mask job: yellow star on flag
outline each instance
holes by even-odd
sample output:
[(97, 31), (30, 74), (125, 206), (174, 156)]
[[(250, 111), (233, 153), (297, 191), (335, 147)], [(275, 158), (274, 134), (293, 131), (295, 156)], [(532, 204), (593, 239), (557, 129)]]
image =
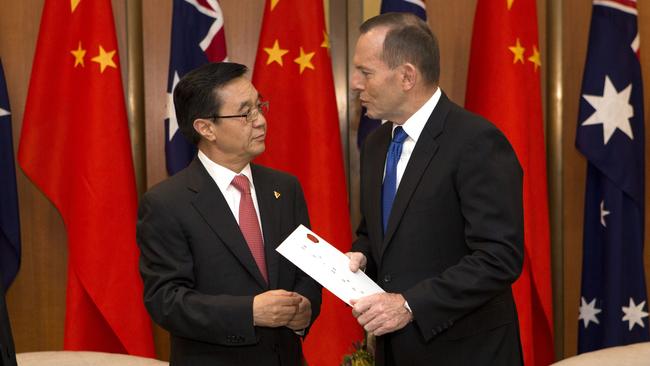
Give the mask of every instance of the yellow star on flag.
[(267, 65), (272, 64), (270, 63), (276, 62), (280, 65), (283, 66), (283, 61), (282, 57), (287, 53), (289, 52), (288, 50), (280, 48), (278, 39), (276, 39), (273, 45), (273, 47), (269, 48), (264, 48), (264, 51), (268, 54)]
[(329, 51), (330, 47), (329, 36), (324, 30), (323, 33), (323, 38), (324, 38), (322, 43), (320, 46), (323, 48), (327, 48)]
[(528, 58), (528, 62), (529, 61), (535, 64), (535, 72), (541, 65), (541, 60), (539, 51), (537, 48), (537, 46), (534, 46), (533, 55)]
[(274, 9), (277, 5), (280, 0), (271, 0), (271, 11), (275, 10)]
[(86, 49), (82, 49), (81, 43), (79, 40), (78, 47), (78, 48), (69, 52), (75, 57), (75, 61), (74, 65), (75, 69), (79, 64), (83, 67), (85, 67), (84, 61), (84, 57), (86, 53)]
[(508, 10), (510, 10), (514, 2), (514, 0), (507, 0), (507, 4)]
[(112, 59), (116, 51), (115, 50), (108, 52), (105, 51), (101, 45), (99, 47), (99, 54), (91, 59), (94, 62), (100, 64), (100, 72), (103, 73), (106, 67), (110, 67), (117, 68), (116, 64), (114, 63), (113, 59)]
[(302, 74), (305, 68), (314, 69), (315, 69), (314, 65), (311, 62), (311, 60), (315, 54), (315, 52), (305, 53), (302, 47), (300, 47), (300, 56), (294, 60), (294, 62), (300, 65), (300, 74)]
[(517, 37), (515, 46), (508, 47), (508, 48), (514, 55), (513, 64), (517, 63), (518, 61), (522, 63), (523, 65), (524, 61), (524, 56), (525, 48), (521, 46), (519, 38), (518, 39)]
[(70, 0), (71, 6), (71, 12), (74, 13), (74, 12), (76, 9), (76, 8), (80, 2), (82, 0)]

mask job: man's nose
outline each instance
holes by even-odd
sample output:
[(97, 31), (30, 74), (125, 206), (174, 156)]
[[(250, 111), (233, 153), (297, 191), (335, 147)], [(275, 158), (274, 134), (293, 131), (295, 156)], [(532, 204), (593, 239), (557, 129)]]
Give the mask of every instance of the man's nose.
[(364, 85), (361, 76), (360, 76), (358, 71), (354, 71), (352, 75), (351, 82), (351, 87), (353, 91), (358, 92), (362, 91), (364, 89)]
[(266, 117), (263, 113), (259, 113), (257, 118), (253, 121), (253, 127), (255, 128), (259, 128), (265, 126), (267, 123)]

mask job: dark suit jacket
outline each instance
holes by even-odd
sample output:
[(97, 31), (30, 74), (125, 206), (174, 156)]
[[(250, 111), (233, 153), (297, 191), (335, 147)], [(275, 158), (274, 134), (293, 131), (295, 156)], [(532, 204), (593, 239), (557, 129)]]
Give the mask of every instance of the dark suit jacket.
[(522, 172), (514, 152), (503, 134), (487, 121), (455, 105), (443, 94), (419, 137), (397, 191), (386, 234), (382, 234), (381, 203), (381, 190), (386, 154), (391, 138), (392, 124), (386, 123), (368, 137), (361, 153), (361, 203), (362, 219), (352, 251), (364, 252), (368, 260), (368, 271), (387, 292), (402, 293), (413, 312), (414, 321), (402, 329), (377, 340), (377, 366), (393, 364), (384, 357), (390, 351), (397, 365), (515, 365), (521, 363), (518, 322), (510, 285), (520, 274), (523, 261), (523, 229)]
[[(312, 311), (312, 323), (319, 312), (321, 300), (320, 287), (313, 281), (274, 250), (299, 224), (309, 225), (307, 209), (301, 188), (296, 178), (261, 166), (251, 165), (263, 230), (267, 266), (270, 285), (266, 285), (235, 219), (222, 194), (199, 160), (195, 159), (189, 167), (151, 189), (143, 196), (138, 213), (137, 240), (141, 250), (140, 271), (144, 281), (144, 302), (154, 321), (171, 333), (171, 365), (301, 365), (301, 338), (292, 330), (285, 327), (275, 328), (253, 327), (252, 297), (270, 289), (284, 289), (297, 292), (310, 299)], [(276, 199), (274, 191), (281, 195)]]
[[(0, 366), (15, 366), (16, 362), (15, 351), (7, 309), (5, 299), (5, 293), (1, 279), (0, 282)], [(0, 280), (2, 277), (0, 274)]]

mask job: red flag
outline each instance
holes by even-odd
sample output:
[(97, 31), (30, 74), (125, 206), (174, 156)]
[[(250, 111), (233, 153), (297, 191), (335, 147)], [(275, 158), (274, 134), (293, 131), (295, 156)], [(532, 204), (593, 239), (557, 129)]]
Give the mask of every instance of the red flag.
[(18, 155), (19, 162), (26, 174), (55, 205), (63, 217), (68, 236), (68, 278), (64, 349), (127, 353), (153, 357), (154, 349), (150, 321), (143, 304), (141, 279), (138, 274), (138, 254), (135, 238), (137, 200), (126, 113), (117, 52), (117, 44), (110, 0), (75, 0), (69, 1), (47, 0), (44, 7), (29, 89)]
[[(257, 159), (259, 163), (292, 173), (298, 177), (304, 189), (313, 230), (344, 253), (350, 250), (351, 234), (348, 201), (331, 64), (329, 53), (329, 40), (326, 31), (322, 1), (273, 0), (266, 3), (253, 78), (253, 82), (263, 97), (270, 101), (269, 126), (266, 143), (266, 151)], [(321, 314), (311, 329), (305, 343), (305, 354), (310, 365), (337, 365), (341, 363), (343, 355), (351, 351), (353, 342), (362, 339), (363, 333), (347, 305), (324, 289)]]
[(513, 286), (519, 317), (525, 365), (548, 365), (554, 361), (551, 276), (550, 269), (550, 242), (546, 166), (540, 81), (541, 63), (538, 39), (536, 4), (534, 0), (509, 0), (505, 1), (479, 0), (477, 4), (473, 33), (466, 99), (466, 107), (494, 122), (505, 134), (513, 146), (524, 171), (524, 219), (525, 253), (523, 273)]

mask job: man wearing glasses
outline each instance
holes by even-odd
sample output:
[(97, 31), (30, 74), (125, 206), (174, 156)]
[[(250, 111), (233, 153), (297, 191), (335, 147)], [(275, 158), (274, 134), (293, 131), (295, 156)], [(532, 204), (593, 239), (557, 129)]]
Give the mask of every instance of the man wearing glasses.
[(302, 356), (300, 338), (319, 313), (321, 298), (320, 286), (279, 255), (274, 249), (300, 224), (309, 225), (307, 210), (301, 187), (295, 177), (250, 162), (265, 150), (266, 120), (264, 114), (268, 107), (249, 80), (244, 77), (247, 67), (233, 63), (212, 63), (200, 67), (185, 75), (174, 90), (174, 102), (179, 128), (185, 137), (198, 146), (198, 155), (187, 168), (152, 188), (142, 198), (138, 213), (137, 240), (141, 250), (140, 270), (144, 283), (144, 302), (154, 321), (171, 333), (171, 365), (300, 365)]

